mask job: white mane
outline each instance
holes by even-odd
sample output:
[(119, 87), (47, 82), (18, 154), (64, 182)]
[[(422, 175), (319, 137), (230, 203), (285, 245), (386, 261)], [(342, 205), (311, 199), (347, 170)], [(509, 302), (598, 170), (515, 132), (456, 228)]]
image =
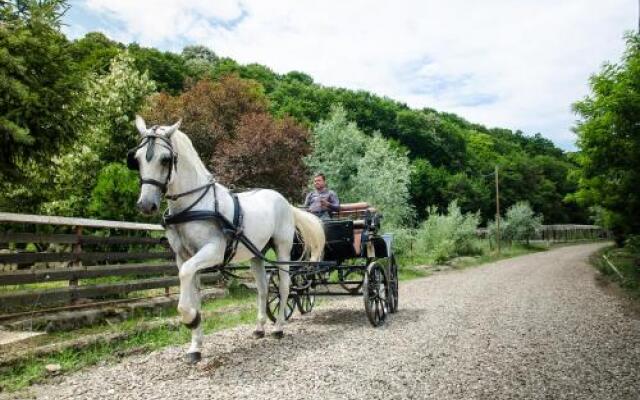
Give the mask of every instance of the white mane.
[(171, 140), (174, 150), (179, 156), (179, 160), (178, 164), (185, 162), (189, 163), (194, 169), (196, 173), (207, 176), (208, 178), (212, 176), (200, 158), (188, 136), (178, 129), (171, 135)]

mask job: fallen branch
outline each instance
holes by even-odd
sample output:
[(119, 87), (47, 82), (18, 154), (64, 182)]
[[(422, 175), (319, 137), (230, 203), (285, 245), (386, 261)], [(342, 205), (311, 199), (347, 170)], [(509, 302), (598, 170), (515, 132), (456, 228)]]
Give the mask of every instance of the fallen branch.
[(620, 279), (624, 281), (625, 279), (624, 277), (611, 261), (605, 256), (607, 255), (603, 255), (603, 258), (614, 272), (620, 277)]

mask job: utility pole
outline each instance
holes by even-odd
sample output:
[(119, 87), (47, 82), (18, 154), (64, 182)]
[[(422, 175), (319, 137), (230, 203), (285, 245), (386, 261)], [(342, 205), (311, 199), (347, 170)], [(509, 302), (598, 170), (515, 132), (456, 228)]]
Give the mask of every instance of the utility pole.
[(495, 167), (495, 179), (496, 201), (496, 228), (497, 226), (496, 235), (497, 252), (500, 256), (500, 204), (499, 189), (499, 185), (498, 164)]

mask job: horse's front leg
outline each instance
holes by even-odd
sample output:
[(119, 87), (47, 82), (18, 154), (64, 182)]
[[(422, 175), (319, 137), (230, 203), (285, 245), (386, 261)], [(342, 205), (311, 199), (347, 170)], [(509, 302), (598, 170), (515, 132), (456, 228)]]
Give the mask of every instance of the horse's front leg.
[(263, 260), (256, 258), (251, 259), (251, 269), (255, 278), (257, 290), (257, 323), (256, 328), (253, 333), (254, 337), (259, 338), (264, 338), (264, 328), (267, 318), (266, 314), (268, 285), (266, 273)]
[[(282, 338), (284, 335), (283, 331), (285, 322), (285, 316), (290, 290), (290, 282), (289, 265), (279, 265), (278, 271), (279, 275), (279, 284), (280, 306), (274, 329), (273, 336), (277, 338)], [(278, 261), (290, 261), (291, 245), (276, 245), (277, 249), (277, 257)]]
[(195, 277), (197, 271), (207, 267), (219, 264), (223, 261), (223, 253), (224, 249), (219, 245), (209, 243), (201, 248), (195, 255), (184, 262), (180, 268), (179, 274), (180, 284), (180, 294), (178, 308), (182, 322), (192, 331), (192, 339), (191, 344), (187, 353), (187, 362), (192, 363), (200, 362), (203, 332), (201, 326), (200, 297), (196, 286)]

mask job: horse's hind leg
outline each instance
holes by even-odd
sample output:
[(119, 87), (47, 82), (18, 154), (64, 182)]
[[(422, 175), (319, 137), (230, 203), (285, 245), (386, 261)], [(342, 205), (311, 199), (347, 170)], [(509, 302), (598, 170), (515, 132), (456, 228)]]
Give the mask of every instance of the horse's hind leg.
[(259, 338), (264, 337), (264, 326), (266, 322), (266, 307), (268, 286), (267, 277), (263, 261), (258, 257), (251, 259), (251, 270), (254, 275), (258, 294), (257, 295), (257, 323), (255, 331), (253, 333), (254, 337)]

